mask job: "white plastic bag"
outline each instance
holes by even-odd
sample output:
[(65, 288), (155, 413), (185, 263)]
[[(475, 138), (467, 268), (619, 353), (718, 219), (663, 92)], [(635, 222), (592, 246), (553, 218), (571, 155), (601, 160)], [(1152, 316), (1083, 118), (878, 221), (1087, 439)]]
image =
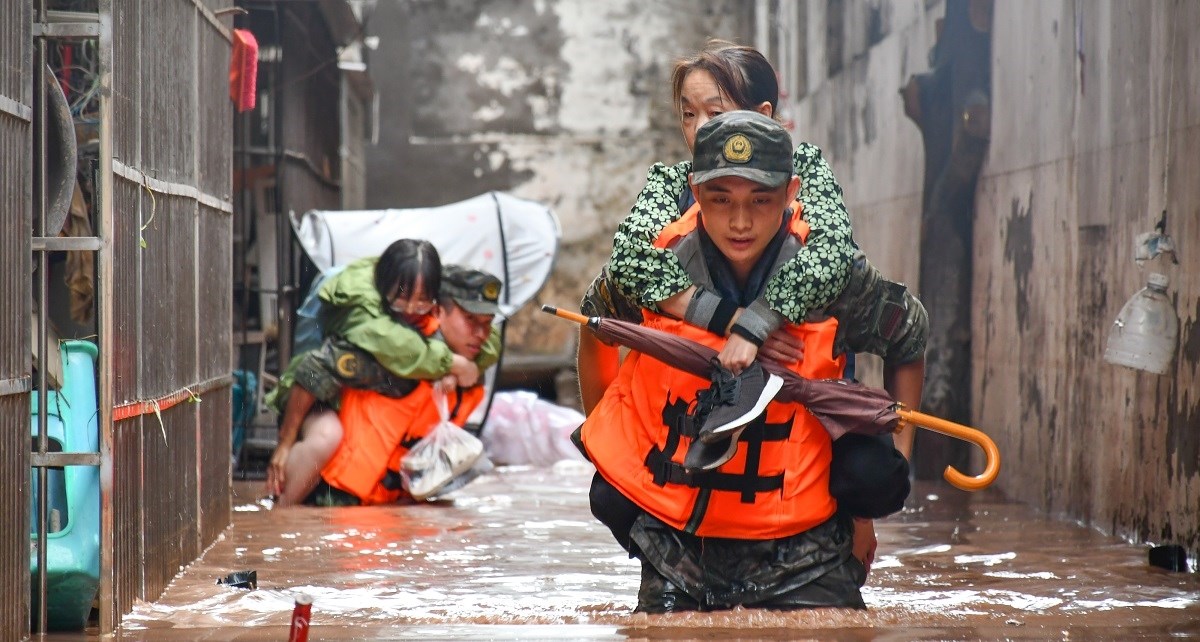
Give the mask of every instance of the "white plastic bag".
[(483, 454), (470, 469), (454, 478), (438, 490), (430, 499), (440, 498), (450, 494), (472, 482), (479, 477), (492, 471), (495, 467), (486, 454)]
[(583, 423), (585, 416), (573, 409), (557, 405), (541, 399), (532, 391), (507, 391), (495, 393), (487, 419), (481, 431), (481, 437), (489, 457), (498, 465), (522, 465), (551, 466), (561, 460), (586, 461), (583, 456), (571, 441), (570, 434)]
[(413, 498), (420, 501), (434, 497), (448, 484), (458, 476), (472, 469), (483, 454), (484, 448), (480, 440), (450, 421), (446, 396), (440, 383), (434, 385), (432, 395), (441, 421), (402, 458), (400, 472), (403, 485)]

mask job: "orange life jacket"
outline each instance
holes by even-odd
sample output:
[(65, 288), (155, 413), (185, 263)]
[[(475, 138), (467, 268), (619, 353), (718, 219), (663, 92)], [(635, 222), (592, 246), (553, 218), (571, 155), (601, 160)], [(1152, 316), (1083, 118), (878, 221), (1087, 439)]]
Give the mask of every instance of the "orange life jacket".
[[(837, 508), (829, 490), (829, 465), (832, 455), (831, 440), (820, 422), (797, 403), (774, 402), (740, 434), (736, 456), (715, 470), (690, 472), (681, 466), (696, 429), (685, 416), (698, 391), (707, 388), (710, 382), (631, 351), (601, 401), (583, 424), (582, 437), (586, 450), (602, 476), (647, 512), (673, 527), (699, 536), (746, 539), (771, 539), (795, 535), (826, 521)], [(835, 378), (842, 375), (845, 357), (832, 357), (837, 320), (832, 318), (821, 322), (785, 326), (788, 332), (805, 342), (805, 358), (791, 369), (806, 378)], [(726, 339), (681, 321), (644, 311), (644, 324), (721, 350)], [(678, 221), (665, 228), (655, 243), (662, 248), (696, 229), (698, 207), (693, 207)], [(803, 241), (809, 227), (795, 215), (789, 230)]]
[[(422, 381), (413, 392), (401, 398), (389, 397), (373, 391), (349, 388), (342, 391), (339, 415), (343, 430), (343, 436), (338, 448), (320, 473), (328, 484), (358, 497), (364, 505), (396, 502), (404, 493), (401, 489), (388, 489), (381, 483), (389, 470), (399, 471), (401, 458), (440, 422), (430, 381)], [(476, 386), (462, 391), (455, 408), (455, 397), (450, 397), (452, 423), (462, 426), (484, 397), (483, 386)]]

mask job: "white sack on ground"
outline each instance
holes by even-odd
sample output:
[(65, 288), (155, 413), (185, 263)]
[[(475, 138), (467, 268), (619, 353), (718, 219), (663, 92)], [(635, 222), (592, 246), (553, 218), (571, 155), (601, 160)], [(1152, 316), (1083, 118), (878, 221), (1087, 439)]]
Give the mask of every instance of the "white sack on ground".
[(579, 412), (538, 398), (535, 393), (528, 391), (501, 391), (494, 394), (492, 405), (480, 436), (489, 457), (498, 465), (521, 465), (550, 466), (561, 460), (585, 460), (570, 439), (570, 434), (583, 423), (585, 416)]

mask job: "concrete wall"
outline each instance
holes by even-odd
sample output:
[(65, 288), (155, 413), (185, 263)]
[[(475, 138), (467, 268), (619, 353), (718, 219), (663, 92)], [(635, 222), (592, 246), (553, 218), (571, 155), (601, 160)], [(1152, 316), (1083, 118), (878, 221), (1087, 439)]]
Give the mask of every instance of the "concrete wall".
[[(1200, 46), (1192, 35), (1200, 25), (1200, 5), (1188, 2), (1007, 2), (995, 4), (992, 150), (980, 185), (976, 229), (974, 381), (975, 417), (995, 432), (1015, 474), (1007, 477), (1006, 489), (1054, 513), (1065, 513), (1124, 536), (1158, 542), (1175, 541), (1200, 551), (1200, 254), (1200, 189), (1195, 180), (1200, 164), (1194, 152), (1200, 140)], [(1102, 360), (1108, 329), (1127, 298), (1141, 287), (1150, 270), (1168, 273), (1182, 334), (1173, 372), (1162, 377), (1108, 365)], [(1160, 260), (1139, 270), (1132, 260), (1134, 236), (1152, 230), (1164, 209), (1168, 211), (1167, 229), (1181, 250), (1178, 267)]]
[[(1200, 27), (1200, 5), (1186, 1), (1007, 1), (994, 4), (991, 149), (979, 183), (975, 224), (972, 413), (974, 423), (994, 437), (1005, 459), (998, 485), (1012, 497), (1138, 541), (1182, 543), (1200, 552), (1200, 254), (1200, 187), (1195, 180), (1200, 164), (1194, 152), (1200, 139), (1200, 42), (1189, 36)], [(924, 71), (943, 2), (807, 2), (798, 31), (805, 34), (802, 94), (796, 105), (799, 136), (824, 146), (845, 189), (859, 243), (889, 273), (914, 283), (923, 154), (917, 127), (904, 119), (897, 91), (910, 73)], [(1173, 372), (1161, 377), (1109, 365), (1102, 360), (1108, 329), (1126, 299), (1141, 287), (1149, 271), (1166, 272), (1180, 321), (1180, 341)], [(1132, 260), (1134, 235), (1152, 230), (1164, 208), (1169, 212), (1167, 227), (1181, 253), (1179, 266), (1159, 259), (1141, 269)]]
[[(811, 83), (804, 88), (808, 97), (799, 104), (796, 139), (811, 141), (825, 149), (842, 184), (858, 242), (878, 266), (894, 278), (914, 284), (917, 280), (919, 234), (909, 226), (920, 214), (922, 171), (921, 138), (918, 129), (905, 118), (897, 91), (911, 74), (925, 70), (929, 49), (935, 40), (933, 18), (943, 12), (941, 1), (922, 11), (923, 1), (895, 2), (881, 0), (871, 3), (851, 4), (860, 20), (845, 18), (839, 60), (829, 59), (840, 51), (819, 50), (809, 61)], [(809, 24), (822, 25), (823, 3), (807, 3), (813, 15)], [(843, 70), (831, 78), (817, 74), (831, 66)], [(877, 36), (867, 35), (875, 24)], [(873, 37), (881, 38), (872, 45), (868, 44)]]
[[(550, 204), (563, 222), (563, 240), (555, 271), (540, 301), (573, 307), (608, 255), (612, 234), (644, 183), (645, 171), (655, 160), (676, 161), (686, 154), (670, 102), (669, 77), (672, 59), (698, 49), (711, 36), (748, 41), (751, 4), (733, 0), (704, 0), (686, 3), (572, 0), (467, 0), (440, 2), (380, 0), (368, 26), (382, 41), (370, 60), (380, 95), (381, 142), (368, 155), (368, 208), (442, 205), (494, 189)], [(509, 327), (509, 346), (524, 352), (562, 353), (575, 332), (567, 323), (547, 319), (529, 305)]]
[[(935, 20), (944, 14), (944, 3), (921, 0), (872, 0), (864, 2), (804, 2), (795, 31), (802, 59), (794, 77), (784, 79), (784, 85), (795, 88), (780, 107), (795, 114), (794, 138), (821, 146), (842, 186), (858, 244), (884, 273), (915, 288), (918, 277), (923, 165), (922, 141), (918, 128), (905, 117), (898, 92), (910, 75), (927, 70), (929, 50), (936, 40)], [(881, 386), (881, 361), (866, 354), (859, 359), (860, 379)], [(776, 47), (771, 59), (777, 61), (784, 47)]]

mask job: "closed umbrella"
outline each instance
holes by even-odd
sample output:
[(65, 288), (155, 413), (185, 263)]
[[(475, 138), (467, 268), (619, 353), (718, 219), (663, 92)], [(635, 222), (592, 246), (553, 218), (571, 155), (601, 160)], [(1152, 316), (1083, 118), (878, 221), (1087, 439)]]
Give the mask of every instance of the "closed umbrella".
[[(976, 444), (984, 450), (987, 461), (984, 472), (977, 476), (968, 476), (948, 465), (943, 478), (958, 488), (971, 491), (979, 490), (991, 484), (999, 472), (1000, 458), (998, 450), (990, 438), (978, 430), (905, 408), (884, 391), (855, 382), (839, 379), (809, 380), (774, 362), (762, 361), (763, 369), (782, 378), (784, 383), (775, 400), (800, 403), (819, 420), (834, 440), (848, 433), (877, 435), (898, 430), (908, 423)], [(601, 339), (622, 345), (685, 372), (704, 378), (710, 377), (717, 351), (688, 339), (652, 328), (616, 319), (586, 316), (545, 305), (543, 311), (585, 325)]]

